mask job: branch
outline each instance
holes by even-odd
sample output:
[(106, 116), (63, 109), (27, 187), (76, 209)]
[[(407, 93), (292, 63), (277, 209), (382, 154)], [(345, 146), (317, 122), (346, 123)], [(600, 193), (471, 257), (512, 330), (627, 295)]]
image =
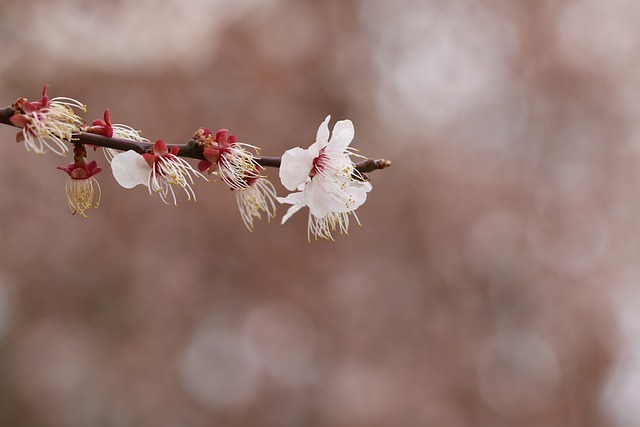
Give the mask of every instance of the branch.
[[(152, 147), (153, 143), (148, 143), (138, 142), (126, 139), (116, 138), (110, 138), (96, 134), (84, 132), (73, 134), (71, 144), (78, 143), (108, 148), (111, 148), (123, 151), (132, 150), (142, 154)], [(192, 139), (184, 144), (167, 144), (168, 150), (175, 146), (179, 147), (178, 155), (182, 157), (192, 158), (202, 160), (206, 160), (202, 153), (202, 151), (195, 140)], [(381, 159), (376, 160), (368, 158), (355, 164), (355, 169), (362, 173), (367, 173), (380, 169), (384, 169), (390, 166), (391, 162), (387, 160)], [(259, 164), (264, 167), (268, 167), (279, 168), (281, 163), (281, 157), (274, 157), (262, 156), (256, 159)], [(14, 109), (11, 107), (0, 108), (0, 123), (11, 126), (15, 126), (8, 120), (14, 113)]]

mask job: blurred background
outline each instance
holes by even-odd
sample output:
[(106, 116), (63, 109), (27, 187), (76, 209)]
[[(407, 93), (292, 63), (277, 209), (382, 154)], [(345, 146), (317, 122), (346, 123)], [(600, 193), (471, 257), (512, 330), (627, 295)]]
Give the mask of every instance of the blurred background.
[[(264, 155), (277, 155), (294, 146), (308, 147), (325, 115), (353, 120), (356, 130), (355, 146), (366, 156), (393, 160), (393, 168), (370, 174), (374, 189), (357, 213), (363, 225), (331, 242), (306, 242), (306, 209), (281, 227), (282, 206), (276, 220), (259, 222), (251, 234), (243, 226), (232, 193), (219, 182), (197, 184), (197, 204), (180, 199), (177, 207), (167, 207), (140, 187), (127, 191), (117, 186), (100, 152), (102, 204), (86, 218), (69, 215), (64, 188), (67, 175), (54, 169), (71, 161), (54, 155), (36, 156), (14, 142), (16, 128), (0, 127), (0, 316), (0, 426), (446, 426), (640, 426), (640, 51), (640, 3), (633, 0), (482, 0), (245, 0), (87, 1), (73, 0), (1, 0), (0, 11), (0, 106), (22, 97), (37, 99), (45, 82), (51, 96), (68, 96), (88, 104), (88, 122), (110, 107), (113, 122), (130, 124), (150, 139), (184, 143), (198, 127), (228, 128), (242, 141), (261, 146)], [(274, 169), (268, 175), (284, 196)]]

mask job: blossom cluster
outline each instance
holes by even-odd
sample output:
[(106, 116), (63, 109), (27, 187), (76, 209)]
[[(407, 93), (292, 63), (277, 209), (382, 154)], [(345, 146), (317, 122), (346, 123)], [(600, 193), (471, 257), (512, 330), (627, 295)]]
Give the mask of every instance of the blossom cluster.
[[(75, 108), (87, 112), (83, 103), (71, 98), (48, 98), (46, 85), (40, 99), (31, 103), (22, 97), (12, 104), (14, 114), (9, 118), (10, 123), (21, 129), (16, 138), (18, 142), (23, 142), (27, 150), (40, 154), (50, 151), (59, 155), (65, 155), (73, 145), (74, 162), (64, 167), (57, 167), (68, 174), (66, 189), (68, 205), (72, 213), (86, 216), (86, 211), (100, 206), (101, 188), (95, 176), (102, 171), (95, 160), (87, 161), (87, 146), (96, 150), (83, 136), (90, 135), (127, 142), (132, 149), (102, 148), (115, 179), (122, 187), (130, 189), (139, 185), (146, 186), (150, 195), (157, 194), (166, 205), (177, 205), (176, 190), (184, 192), (188, 201), (196, 201), (196, 195), (193, 187), (197, 179), (209, 181), (208, 177), (221, 182), (234, 192), (242, 221), (249, 230), (253, 229), (255, 220), (265, 217), (269, 221), (276, 216), (277, 202), (291, 205), (282, 219), (283, 224), (294, 214), (303, 208), (309, 208), (307, 236), (333, 240), (333, 233), (347, 234), (351, 219), (360, 224), (355, 211), (364, 203), (372, 187), (367, 178), (357, 170), (352, 157), (359, 156), (350, 145), (354, 137), (354, 126), (350, 120), (337, 121), (331, 133), (329, 129), (330, 115), (321, 123), (314, 142), (307, 148), (297, 147), (286, 151), (281, 157), (279, 176), (281, 183), (290, 193), (284, 197), (278, 197), (275, 187), (265, 176), (258, 147), (240, 141), (225, 128), (215, 132), (203, 127), (197, 130), (188, 145), (168, 145), (162, 140), (151, 142), (129, 125), (111, 123), (110, 110), (104, 110), (103, 119), (96, 119), (88, 126), (75, 112)], [(184, 157), (186, 150), (195, 148), (200, 161), (195, 169)], [(126, 145), (106, 144), (121, 148)]]

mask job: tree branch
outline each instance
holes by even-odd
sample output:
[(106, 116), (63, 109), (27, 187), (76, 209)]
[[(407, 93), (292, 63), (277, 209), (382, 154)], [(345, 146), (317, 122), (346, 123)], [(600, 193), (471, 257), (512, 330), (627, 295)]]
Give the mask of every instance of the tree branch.
[[(132, 150), (141, 154), (145, 152), (153, 146), (153, 144), (118, 138), (110, 138), (96, 134), (84, 132), (73, 134), (71, 144), (78, 143), (108, 148), (111, 148), (123, 151)], [(184, 144), (167, 144), (168, 150), (175, 146), (179, 147), (178, 155), (184, 157), (205, 160), (201, 150), (196, 141), (192, 139)], [(389, 167), (392, 162), (382, 159), (377, 160), (368, 158), (360, 162), (356, 163), (356, 170), (362, 173), (366, 173)], [(281, 157), (275, 157), (261, 156), (257, 161), (262, 167), (268, 167), (279, 168), (281, 163)], [(11, 126), (15, 126), (8, 120), (14, 113), (14, 109), (11, 107), (0, 108), (0, 123)]]

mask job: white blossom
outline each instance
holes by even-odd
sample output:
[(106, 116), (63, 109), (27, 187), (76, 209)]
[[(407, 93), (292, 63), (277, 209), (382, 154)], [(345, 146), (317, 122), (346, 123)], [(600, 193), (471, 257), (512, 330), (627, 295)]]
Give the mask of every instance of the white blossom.
[(353, 215), (355, 219), (359, 223), (354, 211), (366, 201), (367, 194), (372, 188), (371, 184), (364, 181), (351, 159), (354, 150), (349, 146), (354, 136), (354, 128), (351, 120), (343, 120), (336, 123), (330, 138), (328, 124), (330, 117), (329, 115), (318, 129), (315, 142), (307, 150), (297, 147), (286, 151), (282, 157), (280, 176), (282, 184), (290, 191), (296, 191), (283, 198), (277, 198), (282, 203), (292, 204), (281, 223), (286, 222), (294, 213), (304, 207), (309, 207), (308, 238), (313, 234), (315, 238), (333, 239), (332, 232), (337, 231), (344, 234), (348, 233), (349, 215)]
[(112, 159), (111, 166), (114, 177), (119, 184), (125, 188), (132, 188), (141, 184), (147, 186), (150, 194), (158, 193), (165, 204), (170, 204), (169, 200), (176, 204), (176, 198), (174, 187), (178, 187), (184, 190), (187, 195), (188, 200), (197, 200), (192, 186), (194, 182), (194, 177), (206, 178), (192, 167), (187, 161), (177, 156), (176, 146), (170, 152), (163, 141), (159, 140), (155, 143), (152, 153), (139, 154), (131, 150), (118, 154)]

